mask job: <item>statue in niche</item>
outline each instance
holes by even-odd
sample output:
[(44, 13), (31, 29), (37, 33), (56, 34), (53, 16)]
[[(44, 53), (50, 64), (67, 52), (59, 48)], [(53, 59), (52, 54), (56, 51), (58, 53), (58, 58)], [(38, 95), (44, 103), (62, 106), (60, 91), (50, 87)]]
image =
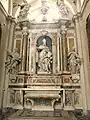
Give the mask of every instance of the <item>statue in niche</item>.
[(71, 73), (72, 74), (76, 74), (80, 73), (80, 69), (81, 61), (79, 56), (77, 52), (76, 52), (74, 47), (73, 46), (72, 52), (69, 53), (68, 58), (68, 62), (69, 70)]
[(52, 54), (46, 44), (46, 39), (43, 39), (43, 44), (41, 45), (37, 48), (38, 52), (38, 57), (39, 55), (38, 60), (38, 62), (39, 72), (46, 73), (51, 73), (51, 68), (52, 58)]
[(6, 62), (5, 61), (5, 66), (7, 70), (7, 72), (9, 72), (11, 74), (16, 74), (19, 70), (19, 65), (21, 61), (21, 60), (19, 56), (18, 49), (16, 47), (12, 53), (9, 53), (8, 51), (8, 58)]

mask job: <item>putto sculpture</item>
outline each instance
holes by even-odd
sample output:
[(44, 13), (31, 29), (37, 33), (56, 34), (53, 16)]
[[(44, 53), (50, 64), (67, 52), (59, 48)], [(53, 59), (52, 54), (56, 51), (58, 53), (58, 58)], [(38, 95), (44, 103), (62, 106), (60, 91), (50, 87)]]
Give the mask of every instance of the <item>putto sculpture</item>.
[(61, 17), (66, 18), (68, 18), (69, 12), (68, 7), (65, 5), (64, 0), (57, 0), (57, 4), (59, 8), (59, 11), (61, 15)]
[(23, 18), (27, 17), (29, 10), (31, 6), (26, 0), (23, 0), (23, 4), (20, 6), (20, 10), (18, 18), (22, 18), (25, 17)]

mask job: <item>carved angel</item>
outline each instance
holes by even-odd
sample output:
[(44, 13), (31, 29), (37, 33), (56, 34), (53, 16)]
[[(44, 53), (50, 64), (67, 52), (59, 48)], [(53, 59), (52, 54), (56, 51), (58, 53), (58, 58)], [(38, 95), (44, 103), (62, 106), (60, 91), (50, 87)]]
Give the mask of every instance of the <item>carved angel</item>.
[(61, 13), (62, 17), (67, 17), (67, 16), (69, 13), (69, 11), (66, 5), (65, 5), (63, 0), (61, 0), (56, 4), (58, 4), (60, 13)]
[(20, 7), (20, 11), (19, 16), (25, 17), (25, 15), (26, 17), (31, 6), (26, 0), (23, 0), (23, 3)]

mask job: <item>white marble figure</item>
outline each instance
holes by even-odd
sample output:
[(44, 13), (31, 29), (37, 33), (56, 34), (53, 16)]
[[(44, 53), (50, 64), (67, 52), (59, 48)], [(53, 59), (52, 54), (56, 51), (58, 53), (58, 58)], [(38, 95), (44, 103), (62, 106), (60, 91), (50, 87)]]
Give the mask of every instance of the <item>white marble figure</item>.
[(69, 16), (69, 11), (66, 5), (65, 5), (63, 0), (59, 0), (61, 1), (57, 1), (59, 2), (57, 3), (59, 7), (59, 12), (60, 12), (62, 17), (67, 18), (68, 14)]
[(43, 39), (43, 44), (38, 47), (38, 51), (40, 51), (39, 54), (39, 58), (38, 62), (39, 72), (45, 73), (43, 72), (50, 73), (51, 71), (51, 66), (52, 58), (52, 54), (49, 49), (46, 45), (46, 39)]
[(11, 53), (9, 53), (8, 58), (9, 59), (5, 62), (5, 66), (7, 70), (7, 71), (13, 74), (19, 71), (17, 71), (17, 66), (18, 66), (20, 61), (21, 61), (18, 51), (17, 47), (16, 49), (13, 49), (15, 50)]
[(80, 73), (80, 69), (81, 61), (79, 56), (77, 52), (76, 52), (74, 47), (73, 46), (72, 52), (69, 53), (68, 58), (69, 72), (70, 70), (71, 74), (76, 74)]
[(26, 0), (23, 0), (23, 4), (20, 6), (20, 10), (19, 17), (21, 16), (22, 17), (26, 17), (31, 6)]

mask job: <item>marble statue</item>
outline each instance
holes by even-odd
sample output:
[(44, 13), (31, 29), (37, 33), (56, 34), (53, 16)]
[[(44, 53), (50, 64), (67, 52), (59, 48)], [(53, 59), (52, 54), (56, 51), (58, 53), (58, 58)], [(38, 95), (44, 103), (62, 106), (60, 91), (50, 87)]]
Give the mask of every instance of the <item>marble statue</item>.
[(62, 17), (67, 17), (69, 13), (69, 11), (66, 5), (65, 5), (63, 0), (59, 0), (57, 4), (58, 4), (59, 8), (59, 12), (60, 12)]
[(9, 53), (8, 54), (8, 58), (6, 62), (5, 61), (5, 66), (8, 72), (9, 72), (13, 74), (17, 72), (18, 72), (18, 66), (21, 60), (19, 56), (18, 49), (16, 47), (13, 52)]
[(26, 0), (23, 0), (23, 4), (20, 6), (20, 10), (19, 17), (21, 16), (22, 17), (26, 17), (31, 6), (30, 5)]
[(50, 73), (51, 71), (51, 66), (52, 58), (52, 54), (49, 49), (46, 45), (46, 39), (43, 39), (43, 44), (41, 45), (37, 48), (39, 52), (39, 58), (38, 63), (39, 71), (41, 72), (45, 72)]
[(78, 54), (75, 50), (75, 47), (74, 49), (73, 47), (72, 52), (69, 53), (68, 57), (68, 61), (69, 69), (71, 73), (72, 74), (76, 74), (80, 73), (80, 68), (81, 62), (80, 58)]

